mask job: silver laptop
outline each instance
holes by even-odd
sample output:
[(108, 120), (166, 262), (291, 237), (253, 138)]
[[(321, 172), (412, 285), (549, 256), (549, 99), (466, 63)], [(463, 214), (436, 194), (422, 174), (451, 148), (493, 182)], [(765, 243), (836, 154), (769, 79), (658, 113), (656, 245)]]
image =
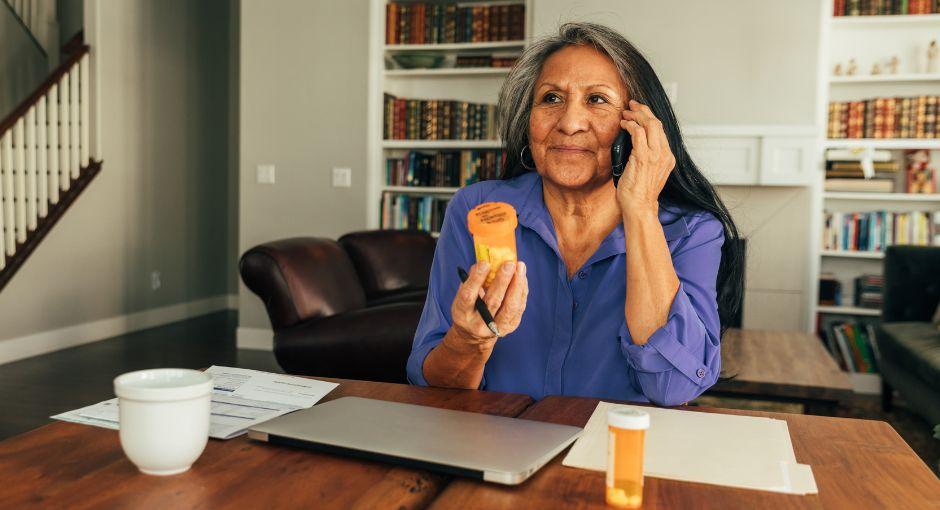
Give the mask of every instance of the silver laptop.
[(306, 448), (338, 454), (394, 463), (411, 467), (506, 484), (517, 484), (524, 481), (574, 441), (581, 434), (582, 428), (526, 420), (354, 397), (344, 397), (276, 418), (250, 429), (248, 433), (250, 438), (275, 444)]

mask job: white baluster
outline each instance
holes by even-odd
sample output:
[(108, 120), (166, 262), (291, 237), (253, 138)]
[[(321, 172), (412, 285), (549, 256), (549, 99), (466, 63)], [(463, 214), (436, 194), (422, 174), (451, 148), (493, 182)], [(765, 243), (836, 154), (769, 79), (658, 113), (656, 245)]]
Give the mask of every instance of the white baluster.
[(61, 190), (65, 191), (70, 188), (70, 175), (69, 166), (70, 162), (69, 153), (70, 134), (69, 129), (69, 75), (65, 74), (60, 81), (59, 96), (59, 140), (60, 144), (59, 155), (59, 185)]
[(38, 217), (45, 218), (48, 213), (49, 192), (48, 185), (48, 160), (49, 150), (47, 142), (48, 126), (46, 108), (47, 97), (43, 96), (39, 100), (36, 107), (37, 116), (36, 121), (37, 170), (37, 187)]
[(6, 253), (9, 256), (14, 256), (16, 247), (14, 207), (13, 153), (12, 142), (13, 135), (12, 130), (7, 130), (0, 142), (2, 158), (2, 172), (0, 172), (0, 177), (2, 177), (3, 196), (4, 222), (3, 228), (4, 232)]
[(35, 230), (37, 226), (37, 186), (36, 167), (37, 163), (36, 146), (36, 116), (35, 105), (27, 111), (25, 122), (25, 149), (26, 163), (25, 168), (26, 190), (25, 196), (26, 200), (26, 221), (28, 230)]
[(75, 179), (79, 177), (80, 167), (80, 153), (79, 100), (80, 90), (79, 69), (79, 65), (74, 65), (69, 73), (70, 77), (71, 92), (69, 104), (70, 106), (70, 174), (71, 178)]
[(14, 129), (14, 166), (15, 188), (14, 192), (15, 202), (15, 214), (16, 238), (17, 242), (22, 243), (26, 241), (27, 233), (26, 224), (26, 188), (25, 165), (24, 121), (22, 117), (16, 122)]
[(49, 196), (51, 204), (57, 204), (59, 200), (59, 168), (60, 164), (59, 149), (59, 127), (58, 114), (59, 110), (58, 99), (58, 85), (53, 83), (47, 95), (48, 103), (48, 150), (49, 172), (48, 176)]
[(5, 267), (7, 255), (5, 245), (6, 247), (5, 224), (4, 220), (5, 212), (5, 187), (4, 183), (5, 167), (5, 163), (7, 151), (4, 142), (5, 136), (0, 137), (0, 271)]
[(81, 96), (80, 100), (81, 110), (81, 118), (80, 123), (81, 131), (80, 144), (81, 152), (80, 157), (81, 167), (87, 167), (90, 163), (90, 140), (89, 125), (90, 109), (89, 56), (87, 53), (81, 58), (80, 69), (80, 76)]

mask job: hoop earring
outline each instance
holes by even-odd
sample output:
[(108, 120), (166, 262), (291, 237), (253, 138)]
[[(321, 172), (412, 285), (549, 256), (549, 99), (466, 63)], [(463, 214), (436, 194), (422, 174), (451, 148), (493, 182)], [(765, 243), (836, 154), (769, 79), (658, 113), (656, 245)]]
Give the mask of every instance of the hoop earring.
[(530, 149), (530, 157), (531, 155), (531, 150), (527, 144), (526, 146), (524, 146), (520, 152), (520, 164), (526, 169), (531, 171), (537, 169), (534, 167), (530, 167), (526, 165), (524, 155), (525, 150), (528, 148)]

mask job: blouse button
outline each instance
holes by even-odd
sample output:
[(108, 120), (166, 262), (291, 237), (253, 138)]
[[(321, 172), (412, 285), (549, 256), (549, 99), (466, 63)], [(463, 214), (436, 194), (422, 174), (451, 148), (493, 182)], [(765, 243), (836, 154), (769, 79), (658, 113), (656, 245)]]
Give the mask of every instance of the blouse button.
[(588, 276), (587, 275), (586, 271), (580, 271), (578, 275), (579, 278), (583, 280), (584, 279)]
[(701, 368), (697, 370), (696, 375), (700, 378), (704, 378), (704, 377), (706, 373), (704, 368)]

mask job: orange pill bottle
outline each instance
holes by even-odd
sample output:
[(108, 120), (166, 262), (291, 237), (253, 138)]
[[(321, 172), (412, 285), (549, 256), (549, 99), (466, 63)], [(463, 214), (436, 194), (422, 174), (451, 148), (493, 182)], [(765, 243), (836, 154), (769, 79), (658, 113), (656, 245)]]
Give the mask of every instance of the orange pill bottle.
[(485, 202), (469, 210), (467, 218), (468, 228), (473, 237), (475, 253), (477, 262), (485, 261), (489, 263), (490, 271), (484, 283), (485, 288), (491, 284), (499, 268), (504, 262), (517, 260), (517, 255), (515, 230), (518, 224), (518, 218), (515, 210), (510, 204), (502, 202)]
[(645, 431), (649, 428), (650, 418), (648, 413), (628, 407), (616, 407), (608, 410), (608, 462), (606, 474), (606, 504), (619, 508), (634, 509), (642, 506), (644, 476), (643, 469)]

